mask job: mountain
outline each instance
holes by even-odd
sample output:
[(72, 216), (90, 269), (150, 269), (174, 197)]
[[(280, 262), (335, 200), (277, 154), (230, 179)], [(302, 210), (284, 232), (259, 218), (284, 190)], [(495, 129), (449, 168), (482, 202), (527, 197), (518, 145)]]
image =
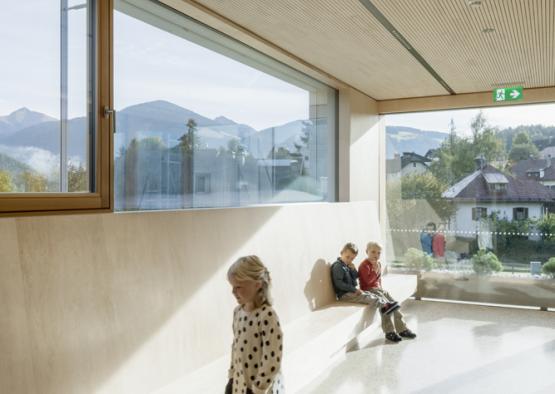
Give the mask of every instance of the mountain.
[[(120, 147), (126, 145), (134, 138), (158, 137), (169, 147), (174, 146), (178, 143), (181, 136), (188, 132), (187, 123), (191, 118), (195, 121), (197, 128), (197, 134), (203, 147), (216, 149), (227, 146), (230, 140), (243, 138), (257, 131), (248, 125), (238, 124), (231, 120), (222, 116), (211, 119), (167, 101), (160, 100), (140, 104), (128, 107), (118, 112), (116, 130), (116, 153)], [(124, 139), (118, 137), (124, 135)]]
[(30, 110), (24, 107), (9, 114), (9, 115), (0, 117), (0, 136), (5, 136), (13, 133), (19, 130), (41, 123), (55, 120), (55, 119), (44, 114)]
[(240, 139), (245, 138), (252, 134), (257, 132), (255, 129), (248, 125), (244, 124), (239, 124), (228, 118), (221, 116), (214, 118), (214, 122), (218, 125), (212, 125), (211, 128), (233, 135)]
[[(8, 146), (33, 147), (46, 150), (54, 154), (59, 154), (60, 146), (60, 122), (56, 120), (52, 121), (48, 121), (24, 128), (7, 136), (0, 138), (0, 144)], [(83, 117), (72, 119), (68, 121), (68, 156), (73, 157), (77, 156), (82, 160), (87, 157), (86, 153), (88, 142), (86, 136), (86, 119)]]
[(0, 170), (5, 171), (9, 173), (13, 176), (19, 176), (23, 172), (27, 171), (32, 173), (33, 171), (31, 167), (14, 159), (7, 155), (0, 152)]
[(396, 153), (400, 155), (404, 152), (413, 152), (424, 156), (428, 150), (438, 148), (441, 144), (448, 136), (448, 134), (444, 132), (426, 130), (422, 130), (405, 126), (386, 126), (386, 153), (387, 159), (393, 158)]
[[(259, 131), (245, 124), (240, 124), (222, 115), (212, 119), (164, 100), (156, 100), (127, 107), (118, 112), (115, 139), (115, 152), (119, 152), (120, 148), (126, 145), (134, 138), (158, 137), (168, 147), (177, 145), (181, 136), (187, 132), (187, 122), (192, 118), (197, 126), (197, 134), (204, 148), (218, 149), (227, 146), (232, 139), (239, 139), (255, 157), (267, 157), (273, 145), (286, 148), (293, 151), (302, 133), (303, 121), (297, 120)], [(0, 144), (8, 146), (17, 146), (34, 147), (46, 150), (54, 154), (59, 154), (59, 121), (40, 113), (24, 108), (0, 118)], [(386, 131), (387, 157), (391, 158), (394, 154), (409, 151), (424, 155), (430, 148), (437, 148), (446, 137), (446, 133), (424, 130), (402, 126), (387, 126)], [(85, 118), (73, 118), (68, 122), (68, 153), (70, 157), (79, 157), (82, 162), (87, 155), (87, 131)]]
[(299, 142), (299, 137), (301, 136), (304, 124), (303, 125), (304, 120), (297, 120), (274, 127), (264, 129), (256, 133), (254, 133), (241, 140), (242, 144), (246, 146), (248, 151), (256, 158), (267, 158), (273, 146), (280, 147), (284, 147), (291, 151), (295, 150), (294, 144)]

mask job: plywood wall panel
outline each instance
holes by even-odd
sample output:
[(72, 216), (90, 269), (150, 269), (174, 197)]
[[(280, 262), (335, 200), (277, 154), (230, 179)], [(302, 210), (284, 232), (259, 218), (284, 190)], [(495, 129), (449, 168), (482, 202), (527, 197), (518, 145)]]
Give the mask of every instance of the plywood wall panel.
[(2, 382), (13, 394), (118, 393), (149, 393), (228, 353), (231, 340), (231, 318), (235, 303), (226, 275), (229, 265), (241, 255), (258, 254), (269, 267), (274, 283), (273, 290), (276, 307), (284, 324), (332, 300), (327, 262), (335, 260), (344, 242), (353, 241), (362, 245), (370, 238), (379, 237), (376, 203), (368, 202), (330, 204), (326, 203), (211, 210), (19, 218), (0, 220), (2, 256), (1, 273), (2, 316), (0, 323)]
[(19, 244), (17, 238), (16, 219), (0, 219), (0, 355), (0, 380), (3, 391), (12, 392), (39, 393), (36, 389), (32, 362), (33, 358), (33, 353), (29, 336), (29, 329), (24, 288), (19, 256)]

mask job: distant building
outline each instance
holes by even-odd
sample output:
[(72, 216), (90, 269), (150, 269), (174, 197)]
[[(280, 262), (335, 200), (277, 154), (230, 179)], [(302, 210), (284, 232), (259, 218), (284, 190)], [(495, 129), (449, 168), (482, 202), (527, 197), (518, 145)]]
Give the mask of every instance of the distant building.
[[(537, 181), (555, 191), (555, 163), (553, 163), (551, 157), (549, 156), (541, 159), (534, 159), (522, 160), (518, 162), (511, 168), (511, 172), (519, 179), (532, 179)], [(544, 151), (551, 148), (552, 147), (544, 149)]]
[[(504, 218), (508, 220), (539, 219), (543, 217), (546, 212), (552, 208), (555, 201), (555, 192), (533, 179), (521, 179), (506, 175), (494, 167), (488, 164), (480, 164), (477, 170), (452, 186), (443, 193), (443, 197), (452, 201), (456, 207), (455, 213), (451, 220), (450, 228), (462, 232), (466, 231), (470, 232), (480, 229), (481, 220), (496, 212), (500, 218)], [(471, 233), (468, 237), (474, 237)]]
[(550, 146), (545, 148), (540, 151), (540, 157), (544, 159), (551, 158), (555, 158), (555, 146)]
[(395, 154), (394, 158), (386, 160), (386, 176), (388, 180), (400, 179), (401, 177), (414, 174), (421, 174), (427, 172), (429, 169), (429, 165), (432, 160), (428, 156), (424, 156), (411, 152), (404, 152), (402, 156)]

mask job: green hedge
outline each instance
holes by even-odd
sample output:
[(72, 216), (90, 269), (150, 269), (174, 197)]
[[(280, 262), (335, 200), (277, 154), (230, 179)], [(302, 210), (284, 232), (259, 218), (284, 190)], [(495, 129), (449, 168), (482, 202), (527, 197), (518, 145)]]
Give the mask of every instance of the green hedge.
[(546, 275), (552, 277), (550, 278), (555, 278), (555, 257), (551, 257), (542, 267), (542, 273), (544, 273)]
[(490, 274), (494, 272), (498, 272), (503, 270), (503, 266), (495, 254), (482, 249), (477, 252), (472, 258), (472, 262), (474, 271), (478, 274), (484, 275), (485, 274)]

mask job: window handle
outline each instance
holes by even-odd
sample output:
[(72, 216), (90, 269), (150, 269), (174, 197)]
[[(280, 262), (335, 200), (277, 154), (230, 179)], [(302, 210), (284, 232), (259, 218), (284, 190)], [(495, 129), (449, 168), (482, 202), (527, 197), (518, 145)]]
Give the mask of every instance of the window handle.
[(115, 109), (111, 109), (107, 106), (104, 107), (103, 115), (105, 118), (109, 118), (111, 114), (112, 116), (112, 128), (114, 135), (116, 132), (116, 111)]

